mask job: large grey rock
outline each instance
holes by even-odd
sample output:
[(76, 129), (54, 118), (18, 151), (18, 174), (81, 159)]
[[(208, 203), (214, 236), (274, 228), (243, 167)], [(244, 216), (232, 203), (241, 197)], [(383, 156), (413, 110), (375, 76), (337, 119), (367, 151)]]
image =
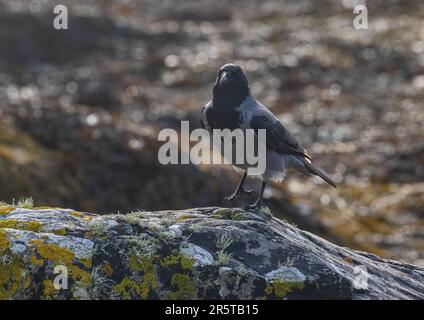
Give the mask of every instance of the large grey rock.
[[(373, 255), (340, 247), (278, 219), (272, 217), (267, 209), (254, 212), (241, 209), (211, 208), (153, 212), (136, 212), (125, 215), (120, 214), (101, 216), (66, 209), (40, 208), (19, 208), (5, 205), (0, 208), (0, 299), (7, 299), (191, 299), (371, 299), (424, 299), (424, 269), (400, 262), (385, 260)], [(55, 278), (63, 275), (63, 269), (53, 271), (57, 265), (64, 265), (69, 273), (68, 289), (56, 289), (54, 285)]]

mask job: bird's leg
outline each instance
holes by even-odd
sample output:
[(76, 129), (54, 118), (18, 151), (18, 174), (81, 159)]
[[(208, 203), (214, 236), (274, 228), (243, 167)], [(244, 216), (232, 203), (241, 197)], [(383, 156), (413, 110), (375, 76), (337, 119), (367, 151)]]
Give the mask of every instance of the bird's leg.
[(262, 205), (262, 200), (264, 191), (266, 186), (266, 182), (264, 181), (263, 180), (260, 193), (257, 199), (254, 204), (250, 205), (245, 208), (249, 209), (259, 209)]
[(235, 191), (230, 195), (223, 199), (229, 201), (234, 199), (240, 196), (241, 192), (241, 191), (243, 188), (244, 183), (247, 175), (247, 171), (245, 171)]
[(247, 171), (245, 171), (235, 191), (230, 195), (223, 199), (229, 201), (237, 198), (243, 193), (248, 193), (246, 194), (255, 193), (255, 191), (253, 190), (245, 190), (244, 187), (244, 183), (247, 176)]

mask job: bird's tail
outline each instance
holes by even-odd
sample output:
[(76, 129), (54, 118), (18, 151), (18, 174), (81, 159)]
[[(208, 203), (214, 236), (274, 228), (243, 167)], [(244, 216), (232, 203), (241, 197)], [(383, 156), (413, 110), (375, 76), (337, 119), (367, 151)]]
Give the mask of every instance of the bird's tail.
[(334, 187), (337, 188), (336, 184), (320, 169), (314, 166), (310, 163), (307, 161), (303, 161), (304, 166), (308, 173), (311, 174), (317, 175), (329, 184)]

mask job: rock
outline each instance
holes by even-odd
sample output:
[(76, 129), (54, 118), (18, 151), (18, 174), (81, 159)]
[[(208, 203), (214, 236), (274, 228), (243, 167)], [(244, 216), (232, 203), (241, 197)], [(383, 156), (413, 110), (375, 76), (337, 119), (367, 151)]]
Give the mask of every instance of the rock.
[(133, 212), (126, 215), (117, 214), (101, 216), (67, 209), (53, 208), (20, 208), (4, 204), (0, 208), (0, 299), (248, 299), (424, 299), (424, 269), (413, 265), (382, 259), (377, 256), (340, 247), (271, 216), (268, 210), (248, 211), (238, 208), (232, 209), (211, 207), (183, 210), (148, 212)]

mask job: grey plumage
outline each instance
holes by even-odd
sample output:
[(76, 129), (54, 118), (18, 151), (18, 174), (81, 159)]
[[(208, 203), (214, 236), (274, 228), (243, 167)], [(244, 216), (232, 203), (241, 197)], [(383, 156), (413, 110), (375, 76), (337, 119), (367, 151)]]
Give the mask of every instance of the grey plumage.
[[(209, 130), (227, 128), (233, 130), (237, 128), (246, 129), (266, 129), (266, 172), (260, 177), (263, 182), (263, 189), (268, 180), (282, 181), (288, 168), (306, 175), (317, 175), (332, 186), (337, 187), (334, 183), (322, 170), (312, 165), (312, 158), (275, 116), (272, 112), (254, 98), (249, 89), (247, 78), (239, 66), (232, 64), (227, 64), (220, 68), (214, 88), (212, 100), (201, 109), (201, 122), (203, 127)], [(234, 194), (228, 198), (234, 198), (238, 196), (244, 191), (243, 185), (239, 186)], [(242, 169), (247, 169), (247, 164), (235, 165)], [(262, 199), (261, 194), (255, 205), (260, 205)], [(242, 180), (244, 182), (245, 174)]]

